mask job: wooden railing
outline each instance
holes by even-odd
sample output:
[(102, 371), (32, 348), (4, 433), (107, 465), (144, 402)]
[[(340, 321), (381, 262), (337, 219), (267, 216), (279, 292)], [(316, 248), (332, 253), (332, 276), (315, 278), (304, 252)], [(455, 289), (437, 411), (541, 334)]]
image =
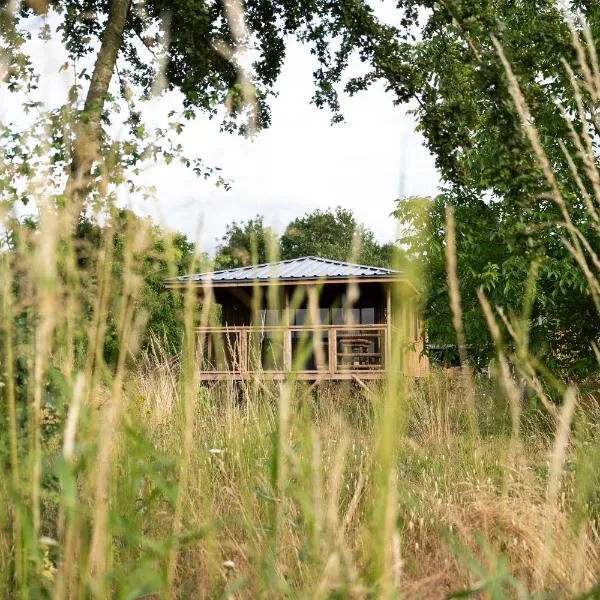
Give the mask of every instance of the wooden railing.
[(199, 366), (202, 373), (219, 374), (249, 374), (257, 372), (319, 374), (335, 376), (345, 374), (386, 372), (389, 351), (387, 347), (387, 326), (383, 324), (370, 325), (270, 326), (230, 326), (197, 328)]

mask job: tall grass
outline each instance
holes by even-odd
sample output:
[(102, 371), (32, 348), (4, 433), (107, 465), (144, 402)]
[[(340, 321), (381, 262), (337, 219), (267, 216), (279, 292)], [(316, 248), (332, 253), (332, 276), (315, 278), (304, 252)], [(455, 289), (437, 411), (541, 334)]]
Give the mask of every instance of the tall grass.
[[(594, 458), (587, 449), (597, 447), (596, 405), (576, 406), (574, 389), (557, 420), (538, 403), (522, 404), (516, 433), (511, 399), (502, 380), (460, 372), (433, 372), (427, 379), (389, 381), (368, 391), (350, 382), (313, 386), (297, 381), (198, 384), (193, 320), (197, 297), (187, 291), (187, 344), (178, 358), (168, 354), (158, 338), (141, 354), (137, 342), (145, 321), (136, 304), (146, 234), (137, 228), (127, 233), (129, 247), (116, 302), (117, 329), (122, 350), (115, 364), (106, 363), (101, 348), (114, 289), (111, 233), (97, 260), (92, 303), (63, 272), (62, 258), (55, 257), (57, 268), (41, 268), (49, 248), (63, 247), (70, 264), (69, 229), (61, 230), (60, 210), (53, 210), (49, 230), (45, 221), (3, 257), (3, 404), (0, 554), (0, 588), (5, 597), (239, 597), (444, 597), (461, 589), (502, 598), (547, 590), (562, 596), (588, 591), (598, 577)], [(198, 318), (208, 323), (207, 301)]]
[[(119, 277), (115, 277), (114, 221), (106, 198), (107, 235), (89, 272), (78, 268), (71, 213), (37, 180), (33, 198), (40, 216), (38, 229), (31, 230), (6, 217), (2, 226), (14, 236), (0, 256), (1, 307), (0, 550), (0, 593), (7, 598), (211, 598), (215, 597), (442, 598), (454, 593), (482, 597), (572, 597), (599, 589), (598, 405), (573, 387), (563, 388), (560, 409), (547, 400), (522, 339), (515, 335), (516, 354), (510, 358), (497, 333), (496, 314), (482, 294), (481, 303), (497, 345), (497, 371), (492, 379), (468, 373), (433, 372), (427, 379), (411, 381), (392, 373), (384, 385), (367, 390), (348, 382), (314, 387), (292, 380), (200, 385), (197, 366), (203, 343), (195, 343), (195, 320), (206, 326), (213, 317), (209, 294), (200, 309), (192, 286), (185, 290), (185, 336), (182, 353), (173, 358), (157, 338), (141, 353), (139, 343), (146, 317), (139, 305), (144, 256), (148, 246), (148, 231), (125, 224), (125, 257)], [(593, 269), (597, 259), (571, 225), (567, 244), (589, 279), (591, 291), (600, 288)], [(464, 342), (453, 243), (449, 243), (449, 279), (455, 323)], [(513, 77), (510, 86), (550, 183), (553, 175), (534, 133)], [(108, 362), (103, 352), (111, 312), (120, 349), (115, 363)], [(392, 360), (400, 363), (404, 341), (398, 333), (392, 343)], [(568, 210), (554, 185), (555, 198), (568, 226)], [(596, 182), (595, 163), (587, 161), (589, 179)], [(447, 239), (454, 240), (451, 215)], [(315, 298), (308, 298), (314, 318)], [(586, 72), (599, 72), (595, 63)]]

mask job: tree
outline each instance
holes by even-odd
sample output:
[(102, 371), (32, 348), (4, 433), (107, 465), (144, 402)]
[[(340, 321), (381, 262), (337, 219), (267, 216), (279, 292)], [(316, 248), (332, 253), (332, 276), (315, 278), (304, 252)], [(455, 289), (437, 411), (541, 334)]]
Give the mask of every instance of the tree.
[[(351, 210), (338, 207), (334, 210), (328, 209), (324, 211), (319, 209), (291, 221), (287, 226), (283, 235), (278, 240), (270, 228), (264, 227), (264, 217), (259, 215), (245, 222), (234, 221), (227, 227), (226, 232), (217, 248), (215, 259), (215, 268), (224, 269), (263, 263), (280, 258), (284, 260), (313, 255), (328, 259), (345, 261), (353, 259), (366, 264), (389, 267), (397, 256), (398, 247), (390, 243), (380, 244), (376, 241), (373, 232), (358, 223)], [(358, 251), (358, 255), (353, 256), (355, 234)]]
[[(600, 244), (593, 217), (600, 200), (594, 190), (599, 136), (594, 97), (587, 74), (589, 54), (597, 51), (600, 38), (600, 14), (596, 3), (572, 1), (567, 6), (588, 22), (596, 47), (587, 49), (580, 20), (570, 24), (566, 12), (551, 0), (531, 2), (488, 0), (431, 2), (404, 0), (399, 3), (407, 22), (421, 31), (417, 42), (406, 35), (398, 54), (390, 57), (390, 69), (404, 96), (416, 99), (414, 113), (445, 184), (444, 194), (432, 202), (427, 211), (432, 222), (420, 230), (434, 232), (424, 243), (428, 249), (429, 325), (447, 342), (453, 337), (448, 330), (447, 302), (441, 293), (444, 288), (443, 259), (444, 204), (454, 205), (458, 232), (458, 258), (468, 337), (475, 353), (490, 347), (475, 295), (476, 287), (483, 285), (493, 302), (507, 311), (519, 311), (532, 264), (537, 264), (536, 297), (531, 335), (533, 347), (564, 374), (581, 375), (597, 367), (590, 346), (599, 336), (594, 294), (584, 270), (597, 273), (592, 256), (600, 250)], [(529, 111), (525, 121), (536, 126), (538, 148), (535, 152), (511, 93), (507, 71), (493, 42), (496, 37), (517, 80)], [(400, 203), (397, 217), (415, 225), (417, 202)], [(544, 151), (557, 184), (554, 189), (540, 164), (539, 151)], [(569, 220), (589, 245), (589, 252), (569, 227)], [(585, 266), (561, 240), (577, 251), (582, 250)], [(559, 193), (567, 211), (556, 202)], [(585, 201), (591, 199), (592, 213)]]
[[(583, 339), (596, 340), (600, 334), (596, 308), (586, 283), (581, 277), (580, 270), (558, 242), (545, 256), (532, 263), (528, 235), (514, 231), (514, 222), (506, 215), (502, 202), (486, 202), (473, 198), (455, 205), (458, 275), (469, 359), (477, 365), (485, 366), (495, 353), (495, 345), (491, 338), (487, 323), (480, 309), (477, 290), (482, 289), (491, 302), (509, 316), (522, 316), (531, 274), (535, 273), (537, 282), (535, 298), (529, 317), (529, 349), (557, 374), (581, 377), (595, 368), (595, 359), (587, 346), (579, 344)], [(400, 242), (421, 270), (425, 324), (430, 342), (436, 345), (456, 344), (456, 339), (448, 296), (446, 266), (446, 205), (453, 200), (452, 196), (441, 195), (433, 199), (416, 197), (399, 201), (395, 214), (404, 227)], [(499, 321), (510, 346), (510, 337)]]
[[(295, 219), (289, 223), (281, 239), (281, 255), (283, 259), (291, 259), (309, 255), (313, 255), (334, 260), (346, 261), (353, 259), (357, 262), (377, 266), (389, 267), (392, 263), (394, 248), (392, 244), (379, 244), (375, 239), (373, 232), (357, 222), (351, 210), (338, 207), (334, 210), (328, 209), (323, 211), (319, 209)], [(355, 246), (358, 252), (354, 250)]]
[[(81, 216), (77, 224), (73, 240), (76, 250), (77, 265), (81, 283), (80, 293), (82, 305), (91, 313), (91, 304), (96, 295), (97, 263), (108, 236), (112, 247), (112, 278), (116, 289), (125, 289), (125, 277), (139, 278), (141, 287), (136, 296), (136, 312), (145, 316), (145, 325), (141, 331), (140, 349), (147, 349), (153, 337), (157, 338), (168, 353), (181, 349), (184, 327), (184, 295), (177, 291), (164, 290), (164, 280), (169, 277), (188, 274), (194, 254), (194, 245), (182, 234), (171, 235), (152, 223), (149, 219), (139, 217), (129, 210), (122, 209), (115, 211), (105, 226), (86, 216)], [(104, 359), (110, 366), (116, 363), (121, 342), (118, 338), (117, 317), (122, 298), (116, 295), (109, 302), (107, 318), (107, 332), (104, 342)], [(137, 242), (138, 250), (131, 259), (131, 266), (125, 268), (126, 254), (132, 253), (132, 240), (136, 235), (142, 240)]]
[(245, 222), (234, 221), (226, 227), (226, 232), (217, 248), (215, 260), (215, 269), (226, 269), (264, 263), (271, 258), (270, 244), (274, 241), (273, 235), (270, 229), (264, 227), (262, 215), (257, 215), (256, 217)]
[[(593, 31), (600, 32), (600, 16), (595, 3), (572, 0), (564, 10), (552, 0), (513, 2), (509, 0), (446, 0), (439, 2), (424, 0), (400, 0), (398, 4), (406, 29), (397, 31), (399, 43), (395, 52), (388, 56), (390, 85), (396, 84), (397, 100), (411, 99), (415, 104), (414, 113), (429, 148), (436, 158), (436, 166), (452, 191), (490, 193), (530, 210), (534, 194), (547, 191), (546, 182), (521, 126), (521, 120), (510, 94), (505, 70), (493, 40), (498, 39), (519, 82), (546, 150), (559, 174), (568, 175), (569, 169), (560, 146), (561, 141), (573, 149), (568, 133), (568, 125), (561, 113), (561, 104), (575, 124), (582, 125), (578, 115), (576, 93), (563, 60), (574, 66), (576, 82), (583, 83), (582, 70), (573, 42), (566, 9), (577, 10), (582, 17), (587, 18)], [(413, 36), (416, 28), (420, 36)]]

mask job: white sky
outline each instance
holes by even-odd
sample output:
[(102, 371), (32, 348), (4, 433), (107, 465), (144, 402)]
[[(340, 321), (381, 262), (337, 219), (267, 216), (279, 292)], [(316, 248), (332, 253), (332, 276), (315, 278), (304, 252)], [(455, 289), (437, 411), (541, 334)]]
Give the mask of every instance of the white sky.
[[(358, 220), (371, 228), (380, 241), (392, 241), (396, 235), (396, 225), (390, 214), (395, 206), (394, 200), (402, 196), (435, 194), (439, 181), (432, 158), (424, 147), (405, 106), (394, 106), (391, 95), (385, 93), (381, 84), (341, 102), (345, 123), (330, 125), (330, 114), (311, 105), (313, 58), (305, 47), (292, 42), (276, 90), (279, 96), (271, 99), (272, 126), (251, 139), (219, 132), (219, 121), (202, 116), (187, 124), (183, 139), (185, 149), (192, 154), (201, 156), (206, 165), (221, 166), (223, 176), (233, 181), (229, 192), (197, 177), (178, 164), (153, 166), (144, 173), (143, 182), (157, 187), (157, 201), (129, 201), (138, 212), (152, 215), (160, 224), (183, 232), (199, 241), (203, 250), (212, 251), (231, 220), (245, 220), (259, 214), (264, 215), (266, 223), (280, 232), (291, 219), (313, 209), (340, 206), (353, 210)], [(55, 44), (45, 45), (41, 96), (51, 104), (61, 97), (69, 76), (56, 73), (65, 58)], [(151, 122), (163, 123), (169, 109), (177, 105), (172, 97), (156, 100), (143, 117)], [(20, 102), (15, 96), (0, 93), (0, 119), (19, 120)]]
[(280, 230), (294, 217), (315, 209), (339, 206), (352, 209), (359, 220), (372, 229), (381, 242), (395, 239), (396, 225), (390, 214), (395, 206), (394, 200), (403, 195), (430, 195), (436, 192), (438, 177), (432, 158), (422, 144), (422, 138), (415, 130), (415, 122), (406, 112), (406, 107), (394, 107), (391, 95), (385, 93), (382, 86), (377, 86), (352, 98), (343, 99), (342, 107), (346, 123), (331, 125), (329, 112), (318, 109), (309, 103), (312, 93), (312, 59), (307, 50), (297, 43), (290, 47), (282, 74), (277, 84), (278, 97), (272, 100), (272, 126), (251, 139), (219, 133), (217, 123), (202, 117), (189, 126), (184, 136), (186, 146), (200, 152), (207, 164), (222, 166), (224, 175), (233, 180), (232, 190), (217, 189), (182, 168), (171, 166), (155, 167), (146, 176), (157, 187), (160, 206), (146, 209), (159, 217), (169, 226), (193, 235), (199, 222), (203, 223), (203, 244), (209, 249), (232, 219), (245, 220), (259, 213), (264, 215), (266, 223)]

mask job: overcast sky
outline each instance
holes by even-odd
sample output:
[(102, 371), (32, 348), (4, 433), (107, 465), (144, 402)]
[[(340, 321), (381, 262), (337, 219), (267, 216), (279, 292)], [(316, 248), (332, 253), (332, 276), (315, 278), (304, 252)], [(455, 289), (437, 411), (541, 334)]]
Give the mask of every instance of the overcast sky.
[[(221, 167), (224, 176), (233, 182), (229, 191), (197, 178), (192, 172), (175, 164), (150, 167), (144, 174), (143, 181), (157, 187), (157, 201), (130, 201), (138, 212), (152, 215), (159, 223), (182, 232), (199, 241), (203, 249), (211, 251), (231, 220), (245, 220), (257, 214), (264, 215), (266, 223), (281, 231), (291, 219), (313, 209), (340, 206), (353, 210), (359, 220), (371, 228), (381, 242), (395, 239), (396, 225), (390, 215), (399, 196), (434, 194), (439, 183), (433, 160), (425, 148), (406, 107), (393, 106), (392, 97), (379, 85), (352, 98), (343, 98), (342, 105), (345, 123), (331, 125), (330, 114), (311, 105), (313, 59), (305, 47), (293, 42), (289, 47), (282, 74), (276, 85), (277, 97), (271, 100), (272, 126), (251, 139), (219, 132), (219, 121), (201, 116), (187, 125), (183, 136), (184, 146), (190, 153), (201, 156), (206, 164)], [(44, 45), (42, 70), (44, 74), (41, 96), (50, 104), (59, 102), (68, 84), (68, 73), (58, 74), (58, 69), (65, 59), (57, 42)], [(19, 99), (3, 93), (0, 98), (0, 118), (16, 120), (21, 109)], [(145, 112), (145, 118), (158, 124), (175, 102), (173, 97), (155, 101), (151, 110)]]
[(382, 242), (394, 239), (397, 227), (390, 215), (395, 206), (394, 200), (403, 195), (429, 195), (435, 193), (438, 181), (433, 159), (423, 145), (421, 136), (415, 132), (415, 122), (406, 112), (406, 107), (394, 107), (390, 97), (380, 85), (342, 102), (345, 123), (331, 125), (330, 114), (311, 105), (313, 62), (306, 49), (295, 43), (290, 48), (283, 72), (277, 84), (278, 97), (272, 100), (272, 126), (251, 139), (219, 133), (218, 123), (202, 118), (190, 126), (185, 134), (186, 145), (200, 151), (206, 163), (222, 167), (224, 175), (234, 181), (231, 190), (216, 189), (182, 168), (167, 166), (153, 168), (146, 177), (158, 187), (159, 206), (150, 209), (169, 225), (193, 235), (199, 221), (203, 223), (203, 244), (210, 247), (232, 219), (245, 220), (258, 213), (263, 214), (267, 223), (281, 230), (290, 219), (313, 209), (340, 206), (352, 209), (359, 220), (372, 229)]

